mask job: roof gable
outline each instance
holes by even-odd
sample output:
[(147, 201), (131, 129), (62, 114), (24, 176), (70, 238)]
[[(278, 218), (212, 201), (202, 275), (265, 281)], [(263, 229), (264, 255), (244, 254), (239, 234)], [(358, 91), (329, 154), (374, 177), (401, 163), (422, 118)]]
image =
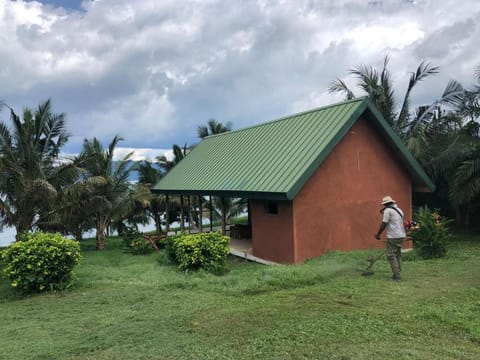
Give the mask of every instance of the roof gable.
[(434, 186), (418, 164), (367, 98), (360, 98), (354, 100), (304, 112), (269, 122), (234, 131), (208, 137), (201, 142), (154, 187), (152, 191), (181, 194), (207, 194), (237, 197), (249, 197), (285, 199), (293, 199), (309, 178), (321, 164), (360, 116), (366, 112), (385, 136), (389, 144), (394, 148), (408, 168), (414, 180), (431, 188)]

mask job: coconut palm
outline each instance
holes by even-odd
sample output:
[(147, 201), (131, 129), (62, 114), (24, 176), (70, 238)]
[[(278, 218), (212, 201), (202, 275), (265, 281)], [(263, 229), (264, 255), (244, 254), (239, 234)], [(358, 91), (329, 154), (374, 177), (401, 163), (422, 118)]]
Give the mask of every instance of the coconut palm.
[(148, 205), (146, 208), (149, 216), (154, 220), (156, 228), (157, 233), (161, 233), (162, 229), (161, 224), (161, 215), (163, 214), (165, 207), (165, 195), (152, 194), (149, 190), (159, 181), (162, 176), (162, 172), (159, 168), (154, 166), (151, 162), (145, 161), (139, 164), (138, 170), (139, 176), (138, 182), (139, 187), (147, 190), (150, 194)]
[[(407, 126), (411, 115), (410, 110), (410, 94), (416, 85), (427, 77), (438, 73), (438, 67), (433, 66), (429, 63), (421, 62), (416, 71), (411, 74), (406, 92), (403, 97), (402, 105), (399, 107), (396, 101), (392, 78), (388, 69), (389, 57), (386, 56), (383, 63), (383, 67), (380, 72), (376, 68), (363, 65), (359, 65), (348, 72), (354, 76), (359, 80), (357, 84), (370, 98), (373, 103), (383, 116), (388, 123), (400, 134), (406, 125)], [(356, 97), (353, 91), (341, 79), (337, 79), (330, 84), (329, 91), (344, 93), (347, 101)]]
[(114, 150), (121, 138), (116, 135), (105, 150), (98, 139), (84, 140), (83, 149), (80, 155), (82, 166), (85, 172), (82, 182), (83, 187), (81, 191), (91, 194), (89, 198), (89, 206), (95, 211), (96, 242), (96, 246), (98, 250), (103, 250), (106, 245), (106, 240), (108, 228), (111, 223), (115, 218), (125, 213), (127, 208), (134, 206), (130, 190), (129, 175), (134, 169), (129, 160), (133, 153), (128, 154), (119, 161), (113, 161)]
[[(411, 73), (406, 91), (400, 106), (397, 102), (391, 75), (388, 69), (389, 57), (386, 56), (383, 63), (383, 67), (380, 72), (376, 68), (360, 65), (350, 71), (358, 80), (357, 85), (366, 93), (385, 119), (392, 127), (404, 142), (407, 147), (418, 160), (425, 162), (429, 155), (429, 145), (428, 140), (432, 135), (431, 123), (439, 119), (440, 105), (458, 101), (463, 95), (464, 89), (459, 83), (452, 81), (448, 84), (441, 98), (429, 105), (418, 108), (413, 112), (410, 107), (410, 97), (413, 90), (418, 83), (430, 76), (438, 73), (438, 68), (424, 61), (420, 63), (415, 72)], [(331, 83), (329, 88), (330, 92), (339, 92), (345, 94), (346, 99), (355, 99), (355, 94), (342, 79), (338, 79)]]
[(172, 145), (172, 149), (174, 157), (172, 160), (168, 160), (166, 156), (165, 155), (159, 156), (157, 156), (156, 160), (158, 165), (163, 172), (165, 173), (169, 171), (179, 162), (187, 155), (190, 150), (191, 149), (187, 147), (186, 143), (183, 148), (182, 148), (176, 144)]
[(224, 124), (212, 118), (207, 121), (207, 125), (203, 126), (198, 126), (197, 131), (198, 137), (202, 139), (208, 136), (222, 133), (227, 132), (232, 130), (232, 126), (231, 122), (226, 122), (228, 123)]
[(475, 72), (475, 83), (472, 89), (465, 90), (463, 97), (458, 101), (454, 103), (453, 112), (463, 123), (462, 129), (458, 134), (458, 138), (464, 141), (456, 141), (463, 145), (462, 150), (455, 149), (456, 151), (449, 150), (446, 154), (449, 158), (448, 164), (455, 164), (455, 170), (450, 190), (450, 199), (455, 205), (470, 204), (475, 200), (479, 201), (480, 193), (480, 127), (478, 121), (480, 118), (480, 65)]
[(20, 234), (26, 231), (32, 230), (39, 218), (39, 213), (53, 207), (60, 189), (73, 181), (77, 175), (75, 164), (71, 162), (65, 163), (59, 161), (59, 152), (68, 140), (64, 113), (57, 114), (52, 112), (51, 100), (47, 100), (34, 109), (25, 108), (21, 117), (16, 114), (14, 110), (10, 107), (10, 116), (11, 128), (4, 122), (0, 122), (0, 212), (2, 225), (12, 226), (16, 228), (18, 240)]

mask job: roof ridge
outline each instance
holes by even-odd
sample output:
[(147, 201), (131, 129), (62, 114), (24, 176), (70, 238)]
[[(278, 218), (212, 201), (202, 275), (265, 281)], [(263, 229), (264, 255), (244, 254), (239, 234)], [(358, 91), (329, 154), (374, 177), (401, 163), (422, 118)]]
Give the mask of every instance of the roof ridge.
[(356, 102), (362, 102), (368, 99), (368, 96), (362, 96), (364, 97), (359, 97), (345, 101), (335, 103), (303, 111), (290, 115), (285, 116), (275, 119), (248, 126), (234, 130), (217, 134), (209, 135), (203, 139), (207, 139), (214, 138), (220, 136), (225, 136), (234, 133), (236, 133), (254, 128), (259, 127), (265, 126), (270, 124), (282, 121), (302, 115), (319, 111), (338, 106)]

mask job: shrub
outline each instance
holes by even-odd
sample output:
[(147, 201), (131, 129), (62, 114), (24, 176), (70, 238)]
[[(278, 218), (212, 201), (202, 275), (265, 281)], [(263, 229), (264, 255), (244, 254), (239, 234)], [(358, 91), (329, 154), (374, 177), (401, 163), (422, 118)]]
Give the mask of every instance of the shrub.
[(164, 245), (165, 251), (167, 255), (167, 258), (169, 262), (177, 264), (178, 262), (176, 255), (176, 243), (186, 234), (180, 234), (178, 235), (168, 236), (165, 240)]
[(137, 237), (130, 242), (130, 250), (133, 254), (142, 255), (148, 254), (152, 252), (153, 248), (150, 242), (147, 240), (141, 237)]
[(132, 245), (132, 241), (139, 238), (140, 234), (136, 226), (126, 226), (123, 232), (123, 236), (122, 237), (124, 244), (129, 249)]
[(417, 209), (414, 214), (414, 218), (419, 226), (411, 231), (410, 235), (414, 243), (414, 247), (423, 259), (438, 258), (446, 256), (449, 239), (451, 236), (447, 225), (453, 221), (439, 215), (438, 210), (432, 211), (426, 206)]
[(180, 270), (196, 270), (203, 269), (209, 272), (219, 273), (224, 270), (229, 252), (229, 238), (213, 231), (209, 233), (191, 234), (184, 234), (170, 237), (166, 244), (166, 249), (170, 259), (177, 263)]
[(63, 289), (71, 285), (74, 273), (73, 269), (80, 259), (80, 247), (78, 242), (64, 238), (59, 234), (37, 232), (26, 234), (21, 236), (21, 241), (12, 244), (2, 253), (2, 257), (5, 263), (4, 273), (9, 279), (12, 287), (16, 288), (26, 293), (30, 293), (41, 292), (46, 290)]

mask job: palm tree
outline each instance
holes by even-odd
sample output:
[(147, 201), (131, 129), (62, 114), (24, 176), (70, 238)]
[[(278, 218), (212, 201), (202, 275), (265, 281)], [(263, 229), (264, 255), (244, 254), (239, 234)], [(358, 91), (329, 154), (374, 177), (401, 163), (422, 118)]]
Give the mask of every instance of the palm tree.
[(208, 136), (222, 133), (227, 132), (232, 130), (232, 126), (231, 122), (227, 122), (226, 124), (222, 124), (221, 122), (217, 122), (216, 120), (212, 118), (213, 119), (209, 119), (206, 126), (198, 126), (197, 131), (198, 137), (202, 139)]
[[(407, 147), (418, 160), (425, 162), (428, 157), (429, 145), (427, 141), (429, 136), (430, 124), (434, 121), (439, 119), (438, 113), (440, 105), (455, 101), (462, 97), (464, 90), (459, 83), (452, 81), (448, 84), (440, 100), (434, 102), (428, 106), (423, 106), (411, 112), (410, 105), (410, 95), (417, 84), (429, 76), (437, 74), (440, 69), (424, 61), (420, 63), (415, 72), (411, 73), (406, 91), (400, 106), (397, 102), (390, 73), (388, 69), (389, 57), (385, 56), (383, 67), (380, 72), (376, 68), (360, 65), (350, 71), (358, 80), (357, 85), (368, 95), (375, 106), (404, 142)], [(330, 92), (339, 92), (345, 94), (346, 99), (355, 99), (355, 94), (340, 78), (331, 83), (329, 88)]]
[(114, 150), (121, 138), (115, 136), (106, 150), (97, 139), (85, 140), (80, 157), (85, 174), (82, 182), (84, 191), (91, 194), (89, 204), (95, 210), (96, 244), (97, 250), (103, 250), (106, 245), (106, 240), (108, 228), (112, 221), (115, 217), (125, 213), (126, 209), (134, 206), (130, 191), (129, 175), (134, 168), (129, 161), (133, 153), (128, 154), (119, 161), (114, 161), (113, 156)]
[[(359, 65), (348, 72), (358, 78), (357, 85), (367, 94), (388, 123), (400, 134), (407, 124), (410, 116), (410, 96), (411, 92), (418, 83), (427, 77), (438, 73), (438, 67), (434, 67), (429, 63), (421, 62), (416, 71), (411, 74), (406, 92), (403, 97), (403, 101), (400, 108), (396, 102), (394, 89), (390, 73), (388, 69), (389, 57), (386, 56), (383, 63), (383, 67), (380, 72), (376, 68), (363, 65)], [(344, 93), (347, 100), (355, 98), (354, 92), (341, 79), (337, 79), (330, 84), (329, 91)]]
[(451, 184), (450, 193), (450, 199), (455, 205), (470, 204), (475, 200), (479, 201), (480, 193), (480, 126), (478, 122), (480, 118), (480, 65), (475, 72), (475, 83), (472, 89), (467, 89), (459, 100), (453, 103), (453, 112), (461, 121), (463, 126), (458, 136), (463, 139), (463, 146), (462, 151), (449, 151), (447, 154), (450, 158), (449, 164), (456, 164), (455, 170)]
[(476, 73), (476, 84), (470, 89), (464, 89), (460, 96), (452, 98), (447, 104), (447, 110), (442, 113), (439, 120), (435, 122), (437, 130), (429, 140), (431, 151), (431, 158), (426, 164), (427, 171), (435, 180), (439, 189), (438, 193), (448, 200), (455, 210), (457, 220), (457, 224), (468, 224), (471, 210), (480, 207), (480, 185), (478, 180), (480, 176), (480, 136), (478, 120), (480, 116), (480, 67)]
[(156, 160), (161, 170), (165, 173), (169, 171), (187, 155), (190, 150), (191, 149), (187, 147), (186, 143), (183, 148), (182, 148), (176, 144), (175, 143), (172, 147), (173, 154), (174, 156), (173, 160), (168, 160), (166, 156), (165, 155), (159, 156), (157, 156)]
[[(159, 181), (162, 176), (162, 171), (158, 168), (153, 166), (151, 162), (145, 161), (140, 163), (138, 169), (139, 177), (138, 182), (140, 187), (149, 190)], [(161, 216), (164, 211), (165, 207), (165, 196), (161, 195), (151, 194), (150, 192), (150, 197), (147, 208), (146, 208), (150, 217), (154, 220), (156, 228), (157, 233), (161, 233), (162, 229), (161, 224)]]
[(56, 114), (52, 112), (51, 101), (47, 100), (39, 105), (35, 110), (25, 108), (22, 115), (23, 119), (10, 108), (11, 129), (6, 123), (0, 121), (0, 212), (2, 225), (12, 226), (16, 228), (18, 238), (23, 232), (31, 230), (38, 220), (40, 212), (52, 207), (61, 188), (74, 181), (77, 175), (77, 168), (72, 162), (66, 163), (59, 162), (59, 152), (68, 140), (69, 136), (66, 131), (65, 113)]
[[(242, 203), (246, 203), (247, 200), (216, 197), (213, 197), (213, 214), (221, 217), (223, 225), (229, 219), (238, 208), (238, 204)], [(207, 121), (207, 125), (203, 126), (198, 126), (197, 131), (198, 137), (202, 139), (209, 136), (223, 133), (228, 132), (232, 130), (232, 123), (228, 122), (225, 124), (219, 122), (212, 118)], [(211, 218), (210, 221), (214, 221)]]

